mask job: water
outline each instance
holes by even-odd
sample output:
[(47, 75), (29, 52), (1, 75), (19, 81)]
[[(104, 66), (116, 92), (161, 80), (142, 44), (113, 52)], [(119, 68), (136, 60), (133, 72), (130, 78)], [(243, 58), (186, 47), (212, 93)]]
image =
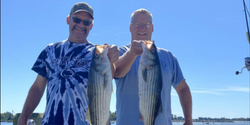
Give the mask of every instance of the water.
[[(247, 121), (243, 122), (245, 121), (241, 122), (243, 121), (239, 121), (237, 122), (203, 122), (205, 123), (201, 122), (193, 122), (193, 125), (250, 125), (250, 121)], [(173, 122), (173, 125), (183, 125), (183, 122)]]
[[(202, 123), (204, 122), (193, 122), (193, 125), (250, 125), (250, 121), (246, 121), (244, 122), (238, 121), (240, 122), (207, 122), (210, 124), (206, 124), (206, 122)], [(13, 123), (11, 122), (1, 122), (1, 125), (13, 125)], [(183, 122), (173, 122), (173, 125), (183, 125)], [(114, 124), (110, 124), (112, 125), (116, 125), (115, 122)]]
[(1, 122), (1, 125), (13, 125), (13, 123), (11, 122)]

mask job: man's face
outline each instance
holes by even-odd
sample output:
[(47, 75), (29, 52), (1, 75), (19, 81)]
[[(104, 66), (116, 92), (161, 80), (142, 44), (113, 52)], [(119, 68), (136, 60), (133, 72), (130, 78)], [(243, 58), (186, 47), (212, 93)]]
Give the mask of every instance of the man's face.
[(153, 30), (152, 18), (147, 14), (137, 13), (137, 15), (136, 13), (132, 19), (130, 27), (130, 29), (132, 40), (151, 40), (151, 37)]
[(87, 12), (81, 11), (79, 12), (78, 12), (69, 16), (67, 19), (67, 23), (69, 24), (69, 33), (70, 31), (69, 40), (72, 42), (78, 42), (76, 43), (82, 42), (80, 43), (85, 42), (83, 43), (87, 42), (87, 37), (89, 33), (89, 32), (92, 28), (93, 24), (91, 23), (93, 20), (90, 15)]

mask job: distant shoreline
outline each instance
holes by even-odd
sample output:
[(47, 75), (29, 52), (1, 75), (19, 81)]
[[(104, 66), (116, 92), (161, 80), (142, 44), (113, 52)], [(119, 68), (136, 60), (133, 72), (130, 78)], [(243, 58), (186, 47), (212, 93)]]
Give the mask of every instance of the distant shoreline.
[(13, 120), (3, 121), (0, 120), (0, 122), (13, 122)]
[[(13, 123), (13, 121), (0, 121), (1, 122)], [(231, 121), (234, 122), (249, 122), (250, 124), (250, 121)], [(185, 122), (183, 121), (171, 121), (174, 122)], [(205, 122), (214, 122), (212, 121), (204, 121)], [(196, 122), (198, 121), (193, 121), (193, 123)], [(224, 123), (223, 122), (220, 122), (220, 123)], [(202, 121), (200, 121), (200, 122), (204, 122)], [(112, 121), (115, 122), (117, 121)], [(226, 123), (228, 122), (224, 122), (225, 123)]]
[[(193, 122), (242, 122), (246, 121), (250, 122), (249, 118), (248, 120), (201, 120), (193, 119)], [(172, 122), (184, 122), (184, 120), (172, 120)], [(3, 121), (0, 120), (0, 122), (13, 122), (13, 120)], [(115, 121), (110, 121), (113, 122), (117, 122)]]

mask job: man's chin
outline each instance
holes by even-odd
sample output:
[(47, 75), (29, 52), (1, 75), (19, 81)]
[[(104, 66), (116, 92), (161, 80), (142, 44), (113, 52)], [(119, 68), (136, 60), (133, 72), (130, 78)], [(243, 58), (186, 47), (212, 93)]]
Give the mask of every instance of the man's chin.
[(74, 36), (77, 38), (82, 38), (87, 36), (87, 34), (83, 32), (78, 32), (80, 33), (74, 33)]
[(145, 37), (138, 37), (135, 39), (140, 40), (151, 40), (149, 38)]
[(79, 41), (86, 40), (86, 36), (80, 35), (82, 36), (79, 36), (75, 35), (75, 39)]

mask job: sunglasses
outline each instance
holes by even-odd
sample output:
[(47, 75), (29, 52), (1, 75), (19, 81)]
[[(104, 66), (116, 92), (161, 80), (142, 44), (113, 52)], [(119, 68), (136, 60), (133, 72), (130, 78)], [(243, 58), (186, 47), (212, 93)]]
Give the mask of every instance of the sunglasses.
[(149, 28), (153, 25), (152, 24), (151, 22), (144, 23), (140, 23), (136, 22), (138, 23), (131, 23), (135, 28), (146, 27), (144, 28)]
[(90, 26), (92, 23), (92, 21), (84, 20), (78, 19), (80, 18), (75, 17), (71, 17), (73, 20), (73, 22), (79, 24), (82, 20), (83, 23), (83, 25), (88, 26)]

